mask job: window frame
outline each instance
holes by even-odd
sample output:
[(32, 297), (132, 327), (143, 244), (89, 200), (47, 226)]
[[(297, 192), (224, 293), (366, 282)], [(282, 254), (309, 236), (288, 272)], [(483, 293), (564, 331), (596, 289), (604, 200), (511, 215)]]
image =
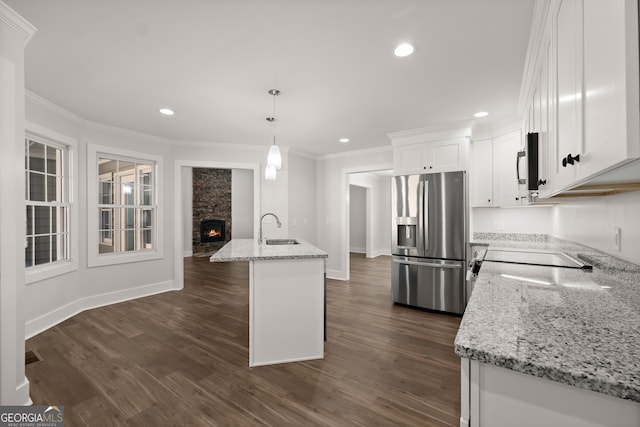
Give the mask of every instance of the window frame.
[[(25, 283), (29, 284), (72, 272), (78, 270), (79, 225), (78, 206), (78, 187), (75, 181), (77, 174), (78, 157), (77, 140), (43, 127), (26, 120), (25, 125), (24, 145), (29, 140), (62, 149), (64, 158), (63, 162), (64, 166), (63, 176), (66, 180), (63, 191), (66, 195), (66, 201), (61, 202), (67, 206), (67, 243), (68, 247), (66, 259), (33, 266), (25, 267)], [(25, 207), (22, 213), (25, 217), (26, 226), (26, 207), (31, 205), (25, 196)], [(24, 231), (25, 247), (26, 249), (26, 227)], [(27, 183), (25, 181), (25, 191)]]
[[(162, 220), (163, 216), (163, 208), (161, 194), (163, 187), (163, 161), (161, 156), (93, 144), (87, 144), (87, 180), (88, 184), (87, 193), (87, 245), (88, 267), (92, 267), (145, 261), (163, 258), (164, 229)], [(100, 227), (100, 219), (105, 209), (105, 204), (101, 203), (99, 188), (101, 184), (98, 163), (100, 158), (127, 161), (153, 165), (153, 202), (150, 206), (154, 212), (154, 222), (152, 227), (154, 247), (150, 249), (135, 250), (110, 253), (99, 253), (99, 245), (102, 240), (102, 231)], [(141, 208), (145, 205), (135, 206)]]

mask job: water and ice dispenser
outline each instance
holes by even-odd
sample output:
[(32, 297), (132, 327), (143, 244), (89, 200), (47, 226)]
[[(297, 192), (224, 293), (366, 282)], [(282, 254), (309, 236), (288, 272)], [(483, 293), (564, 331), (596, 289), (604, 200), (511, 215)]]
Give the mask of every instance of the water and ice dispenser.
[(396, 235), (397, 237), (396, 246), (401, 249), (409, 249), (416, 248), (417, 242), (416, 234), (417, 230), (417, 217), (397, 217), (396, 220), (397, 231)]

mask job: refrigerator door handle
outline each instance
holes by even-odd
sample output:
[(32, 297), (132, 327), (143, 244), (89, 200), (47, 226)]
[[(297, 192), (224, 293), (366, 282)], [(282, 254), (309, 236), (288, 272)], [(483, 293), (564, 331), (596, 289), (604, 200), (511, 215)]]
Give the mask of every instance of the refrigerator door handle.
[(409, 261), (393, 259), (392, 262), (400, 264), (414, 265), (418, 266), (427, 267), (445, 268), (454, 269), (459, 269), (463, 268), (461, 264), (447, 264), (431, 263), (425, 262)]
[(417, 217), (416, 237), (416, 245), (418, 249), (418, 255), (425, 255), (425, 247), (426, 243), (424, 231), (423, 227), (424, 221), (424, 181), (421, 176), (418, 182), (418, 199), (417, 212), (418, 218)]
[(421, 242), (420, 247), (423, 248), (425, 255), (429, 248), (429, 232), (428, 228), (429, 206), (428, 180), (424, 177), (420, 180), (419, 197), (419, 214), (418, 223), (422, 228), (421, 237), (423, 238), (423, 242)]

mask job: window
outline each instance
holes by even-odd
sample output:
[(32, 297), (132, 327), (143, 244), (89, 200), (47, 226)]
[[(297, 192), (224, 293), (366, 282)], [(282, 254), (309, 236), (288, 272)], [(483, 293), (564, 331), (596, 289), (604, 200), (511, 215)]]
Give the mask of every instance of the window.
[(161, 244), (160, 215), (157, 194), (160, 183), (161, 157), (113, 148), (88, 144), (88, 181), (94, 183), (88, 186), (88, 249), (88, 266), (97, 266), (162, 258)]
[(28, 269), (41, 265), (57, 263), (69, 259), (69, 213), (70, 209), (69, 196), (68, 150), (66, 146), (35, 137), (27, 137), (25, 141), (25, 182), (26, 220), (25, 265)]
[(154, 182), (153, 178), (155, 166), (153, 162), (101, 156), (98, 156), (98, 172), (99, 202), (98, 206), (99, 224), (99, 254), (151, 250), (155, 248), (154, 235), (155, 212), (154, 199)]

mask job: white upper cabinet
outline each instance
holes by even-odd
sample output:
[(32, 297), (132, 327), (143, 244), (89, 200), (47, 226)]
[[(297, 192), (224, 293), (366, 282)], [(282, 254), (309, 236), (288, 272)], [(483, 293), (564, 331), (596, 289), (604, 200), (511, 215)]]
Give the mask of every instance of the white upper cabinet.
[[(470, 199), (471, 207), (505, 207), (521, 205), (524, 199), (519, 195), (519, 187), (516, 169), (517, 152), (521, 150), (521, 131), (517, 130), (496, 138), (471, 142), (471, 156), (469, 177), (471, 190)], [(522, 175), (526, 171), (521, 171)]]
[[(521, 199), (519, 195), (519, 187), (516, 164), (518, 152), (522, 149), (521, 131), (515, 131), (503, 136), (493, 139), (493, 190), (494, 206), (504, 207), (521, 205)], [(522, 170), (521, 176), (525, 175), (526, 171)]]
[(470, 201), (471, 207), (493, 207), (493, 142), (491, 138), (485, 140), (473, 141), (470, 148), (471, 154), (469, 177), (471, 191), (470, 196)]
[(580, 157), (582, 133), (581, 100), (582, 76), (581, 57), (581, 41), (578, 36), (581, 29), (581, 11), (579, 10), (580, 0), (560, 0), (557, 8), (554, 12), (554, 24), (556, 37), (555, 41), (557, 56), (557, 67), (556, 71), (557, 81), (556, 103), (557, 107), (557, 126), (556, 130), (557, 142), (553, 157), (554, 186), (563, 187), (570, 185), (575, 179), (575, 163), (581, 161)]
[(637, 1), (611, 0), (583, 0), (583, 31), (584, 55), (583, 59), (584, 133), (583, 145), (581, 150), (583, 159), (578, 166), (578, 178), (583, 178), (609, 168), (627, 159), (640, 156), (639, 127), (639, 104), (638, 87), (640, 79), (638, 69), (638, 18)]
[(416, 130), (395, 133), (388, 136), (392, 139), (394, 161), (394, 175), (402, 175), (466, 170), (467, 154), (469, 143), (468, 136), (470, 132), (470, 128), (450, 129), (435, 128), (431, 129), (427, 128)]
[(638, 52), (638, 0), (541, 0), (537, 9), (539, 15), (534, 21), (521, 100), (523, 111), (527, 112), (526, 130), (539, 133), (539, 157), (540, 197), (549, 197), (581, 184), (601, 174), (640, 157), (640, 110)]

